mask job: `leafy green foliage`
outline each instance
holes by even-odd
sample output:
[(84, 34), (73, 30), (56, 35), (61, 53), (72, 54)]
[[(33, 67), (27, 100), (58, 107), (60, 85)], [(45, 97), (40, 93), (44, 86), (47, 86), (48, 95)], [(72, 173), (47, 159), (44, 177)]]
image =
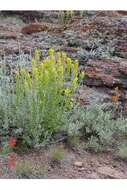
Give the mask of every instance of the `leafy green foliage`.
[(1, 143), (3, 142), (5, 146), (5, 142), (9, 141), (8, 140), (8, 135), (12, 136), (11, 135), (11, 129), (13, 125), (14, 121), (14, 116), (12, 104), (14, 96), (13, 98), (12, 94), (13, 90), (12, 83), (14, 83), (10, 80), (12, 80), (11, 76), (9, 79), (7, 76), (6, 69), (4, 68), (0, 68), (0, 99), (0, 137)]
[[(87, 142), (87, 147), (95, 151), (99, 151), (100, 150), (105, 149), (110, 146), (115, 145), (117, 146), (117, 141), (120, 135), (125, 134), (127, 131), (127, 120), (125, 119), (119, 118), (115, 120), (113, 117), (113, 113), (110, 111), (105, 111), (106, 109), (106, 105), (95, 105), (97, 104), (84, 108), (76, 107), (69, 115), (68, 113), (67, 120), (68, 121), (65, 125), (65, 130), (67, 131), (69, 138), (75, 136), (79, 136)], [(115, 134), (117, 138), (114, 137)]]
[[(24, 143), (33, 146), (41, 143), (50, 139), (50, 138), (61, 125), (61, 118), (64, 113), (69, 110), (73, 107), (73, 95), (77, 87), (78, 83), (78, 60), (73, 61), (63, 52), (59, 52), (55, 53), (53, 49), (50, 49), (48, 58), (44, 60), (40, 60), (40, 52), (37, 48), (34, 57), (32, 61), (32, 66), (31, 70), (26, 69), (22, 68), (20, 69), (16, 68), (16, 76), (12, 80), (12, 82), (8, 82), (8, 87), (4, 85), (4, 90), (1, 90), (1, 103), (3, 100), (3, 104), (1, 106), (1, 119), (2, 131), (7, 128), (6, 132), (11, 126), (15, 135)], [(3, 136), (6, 136), (5, 132)]]
[(64, 148), (62, 146), (58, 146), (58, 147), (53, 148), (51, 152), (51, 161), (54, 165), (54, 163), (59, 164), (60, 164), (60, 163), (64, 157), (65, 153)]
[(47, 168), (46, 164), (45, 167), (41, 162), (40, 164), (36, 163), (35, 163), (31, 160), (27, 160), (23, 159), (25, 160), (19, 160), (17, 161), (15, 171), (15, 175), (19, 178), (25, 178), (23, 179), (31, 178), (29, 179), (33, 178), (32, 179), (36, 178), (40, 177), (38, 178), (43, 178), (41, 177), (45, 178), (47, 172)]
[(127, 161), (127, 142), (123, 142), (125, 143), (121, 143), (123, 144), (119, 146), (117, 152), (116, 150), (116, 155), (120, 158)]
[(112, 111), (108, 111), (107, 104), (101, 105), (91, 105), (86, 108), (77, 106), (75, 107), (74, 94), (78, 85), (78, 82), (84, 78), (84, 71), (78, 76), (78, 62), (71, 60), (64, 51), (55, 53), (53, 49), (50, 49), (47, 59), (43, 60), (40, 59), (40, 51), (37, 49), (32, 60), (31, 69), (22, 68), (20, 69), (17, 67), (15, 76), (8, 77), (6, 70), (1, 68), (0, 73), (0, 137), (2, 142), (7, 142), (8, 136), (12, 136), (16, 137), (17, 141), (24, 145), (35, 146), (43, 143), (47, 143), (56, 132), (60, 133), (60, 131), (67, 133), (69, 144), (74, 144), (78, 143), (81, 137), (87, 143), (87, 147), (96, 151), (113, 146), (120, 147), (118, 141), (122, 144), (125, 139), (126, 142), (127, 130), (127, 120), (121, 117), (114, 119), (113, 109)]

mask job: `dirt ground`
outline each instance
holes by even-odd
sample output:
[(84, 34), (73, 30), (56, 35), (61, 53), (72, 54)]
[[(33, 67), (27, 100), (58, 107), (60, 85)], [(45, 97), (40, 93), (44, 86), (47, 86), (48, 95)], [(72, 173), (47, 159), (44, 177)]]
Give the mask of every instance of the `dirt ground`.
[(57, 145), (59, 146), (51, 147), (52, 148), (46, 150), (42, 149), (37, 151), (33, 151), (23, 154), (19, 154), (17, 157), (17, 172), (16, 178), (38, 178), (59, 179), (63, 178), (62, 179), (66, 178), (70, 179), (74, 178), (79, 179), (77, 178), (90, 179), (126, 179), (127, 177), (127, 162), (119, 159), (110, 152), (106, 153), (95, 153), (87, 151), (80, 147), (80, 149), (73, 150), (62, 145), (63, 154), (59, 161), (60, 162), (56, 162), (59, 160), (53, 160), (53, 150), (60, 150), (59, 148), (61, 145)]

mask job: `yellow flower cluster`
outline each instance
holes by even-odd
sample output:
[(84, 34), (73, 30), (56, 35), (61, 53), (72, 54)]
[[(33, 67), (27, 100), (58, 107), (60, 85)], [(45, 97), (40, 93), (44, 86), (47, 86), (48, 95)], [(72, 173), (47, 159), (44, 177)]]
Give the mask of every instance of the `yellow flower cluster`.
[[(49, 92), (52, 88), (52, 95), (57, 95), (54, 93), (64, 92), (64, 96), (67, 97), (67, 102), (70, 101), (70, 105), (72, 104), (71, 97), (76, 89), (78, 84), (78, 62), (77, 60), (73, 61), (72, 59), (68, 57), (66, 53), (60, 51), (56, 53), (53, 49), (49, 49), (47, 59), (46, 59), (42, 61), (40, 59), (40, 50), (36, 49), (34, 57), (32, 60), (32, 67), (31, 72), (27, 70), (23, 69), (20, 70), (20, 74), (18, 75), (17, 76), (17, 86), (19, 80), (22, 80), (22, 91), (23, 89), (26, 94), (30, 91), (37, 91), (38, 89), (42, 91), (45, 91), (45, 89), (49, 89)], [(69, 87), (67, 88), (65, 83), (69, 83)], [(83, 78), (83, 72), (81, 75), (82, 75)]]

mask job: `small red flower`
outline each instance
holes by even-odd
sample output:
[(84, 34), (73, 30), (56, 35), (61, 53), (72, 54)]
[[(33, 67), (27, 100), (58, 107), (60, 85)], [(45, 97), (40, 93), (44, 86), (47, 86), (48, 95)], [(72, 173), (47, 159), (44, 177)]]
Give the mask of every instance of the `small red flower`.
[(16, 153), (12, 152), (11, 152), (9, 153), (8, 154), (8, 159), (15, 159), (16, 157)]
[(16, 161), (14, 160), (8, 160), (8, 168), (11, 169), (15, 168), (16, 166)]
[(14, 147), (16, 146), (16, 139), (14, 137), (10, 137), (8, 141), (9, 146), (13, 148)]

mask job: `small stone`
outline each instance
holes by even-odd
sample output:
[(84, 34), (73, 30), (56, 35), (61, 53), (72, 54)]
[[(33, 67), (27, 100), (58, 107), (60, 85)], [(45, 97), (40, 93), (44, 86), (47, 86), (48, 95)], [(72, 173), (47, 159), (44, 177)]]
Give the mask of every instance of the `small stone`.
[(84, 171), (86, 169), (84, 167), (80, 167), (79, 166), (78, 171)]
[(83, 163), (79, 161), (75, 161), (77, 162), (74, 162), (74, 166), (78, 167), (82, 167), (83, 165)]

